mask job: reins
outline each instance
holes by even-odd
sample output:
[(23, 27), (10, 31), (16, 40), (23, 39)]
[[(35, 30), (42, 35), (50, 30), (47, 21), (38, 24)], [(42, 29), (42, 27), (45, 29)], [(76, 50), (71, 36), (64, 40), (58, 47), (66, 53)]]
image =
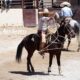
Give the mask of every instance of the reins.
[[(61, 48), (54, 48), (48, 49), (48, 47), (55, 43), (55, 44), (59, 44), (63, 45), (63, 41), (62, 43), (58, 38), (59, 37), (63, 37), (65, 39), (63, 36), (59, 36), (59, 35), (54, 39), (56, 40), (50, 41), (52, 42), (45, 47), (39, 51), (39, 52), (52, 50), (59, 49), (63, 49)], [(60, 42), (55, 42), (58, 41)]]
[[(52, 50), (59, 49), (61, 48), (54, 48), (48, 49), (48, 47), (55, 43), (55, 44), (59, 44), (63, 45), (63, 41), (62, 43), (58, 38), (59, 37), (61, 37), (65, 39), (66, 38), (60, 35), (59, 34), (57, 29), (57, 37), (56, 37), (53, 35), (55, 39), (52, 41), (51, 42), (50, 44), (49, 44), (45, 47), (39, 51), (39, 52)], [(51, 36), (51, 35), (50, 34), (50, 36)], [(57, 41), (59, 42), (56, 42)]]

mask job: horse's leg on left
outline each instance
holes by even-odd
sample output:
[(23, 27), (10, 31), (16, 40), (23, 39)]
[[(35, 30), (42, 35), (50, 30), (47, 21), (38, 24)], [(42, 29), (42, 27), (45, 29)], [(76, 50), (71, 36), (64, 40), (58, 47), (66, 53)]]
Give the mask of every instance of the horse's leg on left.
[(33, 55), (34, 51), (30, 50), (28, 51), (27, 62), (27, 70), (30, 72), (35, 72), (34, 68), (31, 62), (31, 59)]
[(67, 51), (71, 42), (71, 40), (70, 36), (68, 36), (68, 40), (67, 49)]
[(61, 51), (57, 52), (59, 53), (56, 53), (57, 62), (58, 66), (59, 74), (61, 74), (61, 63), (60, 63)]
[(53, 53), (49, 53), (49, 62), (48, 73), (51, 72), (51, 68), (53, 57)]

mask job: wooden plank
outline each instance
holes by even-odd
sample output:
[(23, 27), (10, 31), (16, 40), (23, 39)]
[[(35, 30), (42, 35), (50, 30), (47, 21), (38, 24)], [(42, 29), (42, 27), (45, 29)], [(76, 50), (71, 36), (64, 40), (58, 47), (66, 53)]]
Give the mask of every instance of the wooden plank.
[(23, 18), (24, 26), (31, 27), (32, 26), (36, 26), (36, 18), (35, 9), (23, 9)]

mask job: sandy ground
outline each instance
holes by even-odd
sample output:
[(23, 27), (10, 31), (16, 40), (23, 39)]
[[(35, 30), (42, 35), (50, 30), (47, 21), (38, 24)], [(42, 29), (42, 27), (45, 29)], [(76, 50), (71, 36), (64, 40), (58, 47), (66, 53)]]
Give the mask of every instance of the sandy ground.
[[(47, 71), (48, 65), (48, 54), (46, 54), (44, 59), (39, 55), (37, 51), (36, 50), (32, 59), (32, 62), (36, 72), (33, 74), (28, 73), (27, 71), (26, 62), (27, 62), (26, 59), (27, 53), (24, 48), (23, 50), (22, 61), (20, 64), (17, 63), (15, 59), (16, 51), (17, 46), (19, 43), (23, 38), (25, 36), (31, 33), (35, 33), (36, 32), (36, 28), (22, 28), (24, 27), (15, 28), (7, 27), (9, 28), (4, 27), (0, 28), (0, 80), (80, 80), (80, 52), (76, 52), (77, 47), (77, 43), (76, 38), (72, 39), (72, 42), (69, 48), (72, 51), (63, 51), (61, 57), (61, 63), (62, 71), (62, 75), (58, 75), (58, 71), (56, 61), (56, 59), (54, 58), (52, 67), (52, 71), (49, 75)], [(66, 47), (66, 43), (67, 43), (66, 41), (65, 45)]]

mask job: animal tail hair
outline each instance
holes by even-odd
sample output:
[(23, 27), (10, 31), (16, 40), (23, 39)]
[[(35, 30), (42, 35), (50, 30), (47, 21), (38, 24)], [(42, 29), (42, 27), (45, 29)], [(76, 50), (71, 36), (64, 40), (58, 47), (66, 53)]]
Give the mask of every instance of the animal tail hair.
[(23, 48), (24, 46), (23, 41), (23, 39), (19, 45), (18, 44), (16, 56), (16, 61), (19, 62), (21, 61), (21, 57)]

